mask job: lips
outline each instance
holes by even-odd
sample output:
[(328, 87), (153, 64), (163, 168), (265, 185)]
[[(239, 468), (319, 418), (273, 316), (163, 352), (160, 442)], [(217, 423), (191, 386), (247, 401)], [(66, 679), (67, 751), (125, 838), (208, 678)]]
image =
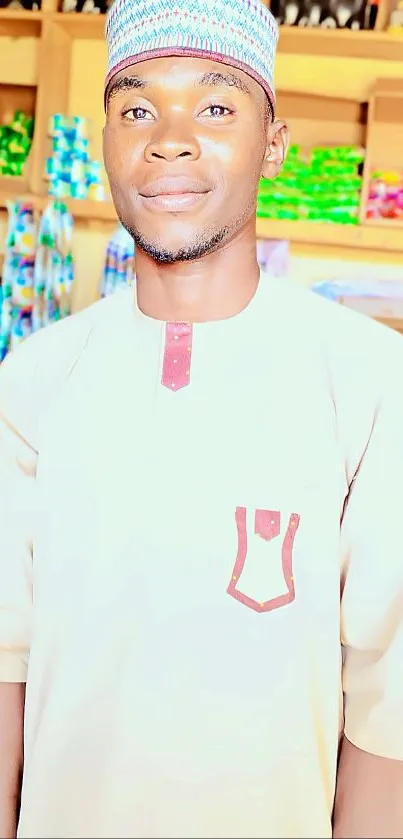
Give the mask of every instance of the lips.
[(193, 194), (196, 195), (205, 194), (210, 191), (206, 184), (199, 180), (182, 176), (171, 177), (173, 176), (159, 179), (148, 183), (139, 190), (140, 195), (144, 198), (153, 198), (169, 196), (176, 196)]
[(203, 202), (211, 191), (207, 185), (199, 180), (179, 176), (162, 178), (146, 184), (139, 192), (141, 198), (146, 207), (154, 212), (167, 212), (178, 213), (187, 211), (203, 203)]

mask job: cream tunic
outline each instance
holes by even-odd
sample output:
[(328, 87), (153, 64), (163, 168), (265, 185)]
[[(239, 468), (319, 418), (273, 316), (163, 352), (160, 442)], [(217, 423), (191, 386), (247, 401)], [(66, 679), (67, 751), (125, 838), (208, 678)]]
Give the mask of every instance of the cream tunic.
[(21, 839), (143, 837), (234, 837), (330, 837), (338, 742), (343, 726), (343, 687), (346, 734), (360, 749), (403, 760), (403, 564), (401, 538), (403, 495), (403, 344), (400, 336), (293, 285), (262, 276), (256, 296), (242, 314), (225, 321), (194, 325), (161, 323), (143, 316), (126, 290), (31, 338), (6, 361), (0, 371), (0, 680), (27, 681), (24, 780), (19, 833)]

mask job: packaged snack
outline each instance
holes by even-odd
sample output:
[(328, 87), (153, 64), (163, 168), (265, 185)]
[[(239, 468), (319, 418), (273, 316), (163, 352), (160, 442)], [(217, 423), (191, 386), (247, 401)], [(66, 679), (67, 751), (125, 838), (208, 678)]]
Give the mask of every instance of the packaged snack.
[(258, 191), (257, 216), (266, 218), (279, 219), (319, 221), (332, 223), (357, 224), (362, 180), (360, 172), (364, 157), (363, 149), (352, 146), (316, 147), (306, 154), (298, 146), (291, 146), (290, 150), (281, 172), (275, 180), (262, 180)]

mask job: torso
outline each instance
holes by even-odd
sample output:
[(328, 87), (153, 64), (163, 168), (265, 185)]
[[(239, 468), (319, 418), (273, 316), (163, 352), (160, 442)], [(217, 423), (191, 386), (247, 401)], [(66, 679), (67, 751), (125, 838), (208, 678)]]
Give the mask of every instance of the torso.
[(96, 332), (41, 423), (37, 481), (38, 512), (34, 537), (34, 625), (27, 694), (26, 766), (19, 836), (66, 837), (330, 837), (337, 753), (342, 721), (340, 622), (340, 519), (348, 486), (327, 370), (315, 341), (292, 336), (262, 295), (238, 320), (193, 327), (189, 385), (175, 391), (161, 385), (166, 335), (165, 325), (140, 318), (132, 330), (116, 331), (113, 342)]

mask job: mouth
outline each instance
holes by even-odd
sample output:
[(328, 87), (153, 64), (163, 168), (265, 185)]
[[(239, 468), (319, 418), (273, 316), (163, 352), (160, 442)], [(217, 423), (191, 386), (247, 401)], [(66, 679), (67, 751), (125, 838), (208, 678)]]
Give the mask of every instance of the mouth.
[(160, 179), (144, 186), (139, 192), (141, 198), (146, 207), (157, 211), (172, 212), (183, 212), (193, 208), (203, 202), (211, 191), (205, 184), (198, 180), (181, 177), (173, 177)]

